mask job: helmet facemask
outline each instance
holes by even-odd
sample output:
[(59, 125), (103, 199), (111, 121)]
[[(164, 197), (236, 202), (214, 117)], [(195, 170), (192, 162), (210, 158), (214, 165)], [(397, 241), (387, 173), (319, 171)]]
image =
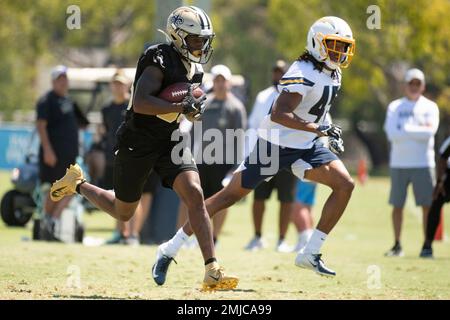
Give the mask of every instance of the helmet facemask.
[(327, 68), (333, 70), (340, 68), (346, 68), (350, 63), (355, 52), (355, 41), (350, 27), (343, 19), (332, 16), (328, 16), (319, 19), (312, 25), (308, 33), (306, 50), (319, 62), (324, 63)]
[[(195, 63), (206, 64), (209, 60), (213, 52), (212, 43), (215, 34), (204, 36), (193, 34), (188, 33), (183, 30), (179, 29), (177, 32), (181, 39), (181, 45), (179, 49), (181, 55), (188, 60)], [(189, 37), (202, 39), (202, 43), (201, 47), (195, 44), (196, 40), (194, 39), (190, 40)]]
[(329, 62), (331, 64), (341, 68), (347, 68), (349, 65), (354, 55), (355, 49), (355, 43), (354, 39), (348, 39), (338, 36), (328, 35), (323, 37), (322, 44), (326, 51), (327, 59)]

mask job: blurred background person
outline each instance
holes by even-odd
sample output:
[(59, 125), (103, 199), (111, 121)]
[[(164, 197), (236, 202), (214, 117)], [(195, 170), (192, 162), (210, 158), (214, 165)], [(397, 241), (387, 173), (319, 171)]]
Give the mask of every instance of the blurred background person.
[[(291, 252), (293, 248), (286, 243), (285, 238), (294, 204), (297, 179), (292, 173), (283, 170), (278, 173), (268, 182), (264, 181), (254, 190), (254, 200), (252, 209), (252, 213), (254, 229), (254, 236), (244, 249), (252, 251), (266, 247), (262, 237), (262, 225), (265, 208), (265, 201), (269, 199), (273, 189), (277, 189), (280, 204), (279, 215), (279, 238), (275, 249), (280, 252)], [(284, 60), (277, 60), (272, 69), (272, 85), (258, 93), (249, 118), (249, 128), (256, 130), (259, 126), (264, 117), (268, 114), (273, 103), (278, 96), (277, 85), (279, 81), (287, 70), (288, 66)], [(250, 139), (250, 147), (253, 143), (253, 138), (256, 143), (256, 139), (251, 134)]]
[(442, 144), (439, 150), (439, 159), (437, 165), (437, 182), (433, 192), (433, 201), (430, 208), (428, 216), (426, 232), (426, 238), (419, 257), (426, 258), (433, 258), (432, 244), (435, 237), (436, 231), (440, 222), (441, 212), (442, 208), (445, 203), (450, 201), (450, 135)]
[(394, 246), (384, 255), (389, 256), (403, 256), (402, 247), (400, 241), (404, 207), (407, 194), (408, 185), (412, 182), (416, 205), (422, 207), (424, 232), (426, 233), (427, 216), (432, 200), (432, 196), (435, 177), (434, 171), (435, 165), (434, 139), (439, 123), (439, 110), (437, 104), (422, 95), (425, 90), (425, 77), (422, 71), (414, 68), (407, 71), (405, 75), (405, 97), (395, 100), (389, 104), (385, 121), (384, 128), (391, 146), (390, 155), (390, 166), (391, 188), (389, 202), (393, 207), (392, 218), (394, 230)]
[[(127, 78), (122, 70), (118, 69), (112, 78), (110, 85), (112, 100), (109, 104), (103, 107), (101, 111), (104, 136), (102, 140), (102, 148), (105, 154), (105, 165), (103, 177), (101, 179), (101, 186), (106, 189), (113, 189), (113, 180), (114, 174), (113, 170), (114, 156), (116, 141), (116, 132), (120, 125), (124, 121), (126, 111), (130, 97), (129, 93), (130, 85), (130, 80)], [(111, 239), (107, 240), (107, 244), (114, 244), (119, 243), (132, 245), (136, 245), (140, 244), (139, 235), (151, 207), (152, 197), (158, 181), (153, 172), (145, 184), (144, 191), (134, 216), (127, 222), (117, 221), (116, 228)]]
[(316, 183), (298, 180), (297, 184), (296, 199), (293, 210), (292, 209), (291, 219), (295, 226), (297, 230), (298, 236), (298, 240), (296, 245), (292, 251), (299, 252), (308, 242), (312, 234), (314, 228), (314, 224), (312, 212), (312, 209), (315, 203), (316, 189)]
[[(74, 102), (68, 97), (69, 81), (67, 75), (67, 66), (59, 65), (51, 70), (52, 89), (39, 99), (36, 107), (37, 115), (36, 128), (40, 139), (39, 156), (39, 172), (40, 182), (44, 185), (49, 185), (65, 174), (67, 167), (75, 162), (78, 155), (79, 148), (78, 125)], [(55, 234), (59, 224), (61, 213), (67, 206), (73, 197), (68, 197), (57, 203), (52, 201), (49, 196), (48, 187), (45, 193), (43, 206), (44, 216), (42, 227), (42, 232), (41, 236), (43, 240), (55, 241), (59, 240)]]
[[(226, 140), (226, 129), (236, 130), (240, 129), (245, 130), (247, 125), (247, 116), (245, 108), (243, 104), (231, 91), (231, 82), (232, 74), (230, 69), (224, 65), (216, 65), (211, 68), (211, 72), (213, 79), (213, 85), (212, 90), (207, 96), (204, 112), (201, 119), (201, 131), (192, 130), (191, 134), (193, 138), (193, 153), (195, 157), (201, 152), (203, 162), (197, 164), (205, 200), (223, 188), (223, 181), (227, 175), (231, 173), (238, 164), (239, 159), (244, 159), (243, 154), (243, 148), (235, 138), (232, 144)], [(210, 129), (219, 130), (223, 138), (223, 143), (221, 147), (223, 151), (223, 157), (217, 160), (221, 163), (209, 163), (208, 159), (205, 159), (205, 148), (212, 143), (209, 141), (203, 141), (204, 133)], [(213, 217), (213, 237), (214, 243), (216, 243), (223, 226), (227, 210), (226, 208)], [(182, 226), (186, 218), (186, 206), (181, 203), (178, 224)], [(227, 162), (227, 154), (229, 159), (233, 159), (232, 163)], [(242, 131), (242, 140), (244, 136), (244, 131)], [(191, 241), (195, 242), (194, 237)]]

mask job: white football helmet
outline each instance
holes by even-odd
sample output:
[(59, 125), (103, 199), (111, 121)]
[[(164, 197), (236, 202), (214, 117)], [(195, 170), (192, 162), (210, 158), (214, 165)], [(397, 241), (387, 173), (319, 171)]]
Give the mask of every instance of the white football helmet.
[[(306, 49), (317, 61), (325, 63), (327, 67), (334, 70), (340, 67), (345, 68), (349, 65), (355, 52), (355, 40), (353, 37), (352, 31), (347, 22), (340, 18), (332, 16), (327, 16), (315, 21), (308, 32)], [(344, 44), (341, 48), (336, 48), (337, 45), (340, 46), (339, 42)]]
[[(204, 64), (208, 62), (213, 51), (212, 46), (212, 42), (214, 35), (212, 24), (210, 19), (206, 13), (200, 8), (193, 6), (183, 6), (174, 10), (168, 17), (166, 29), (169, 41), (172, 42), (177, 51), (187, 60), (192, 62)], [(204, 38), (203, 47), (199, 50), (190, 50), (186, 40), (188, 35), (192, 35)]]

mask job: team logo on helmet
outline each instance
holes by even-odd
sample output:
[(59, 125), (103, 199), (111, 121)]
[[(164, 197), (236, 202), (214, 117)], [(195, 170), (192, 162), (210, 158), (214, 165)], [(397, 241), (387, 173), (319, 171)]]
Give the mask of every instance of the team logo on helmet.
[(179, 27), (178, 26), (182, 25), (184, 21), (183, 17), (179, 14), (175, 15), (173, 15), (171, 19), (171, 24), (172, 22), (175, 26)]

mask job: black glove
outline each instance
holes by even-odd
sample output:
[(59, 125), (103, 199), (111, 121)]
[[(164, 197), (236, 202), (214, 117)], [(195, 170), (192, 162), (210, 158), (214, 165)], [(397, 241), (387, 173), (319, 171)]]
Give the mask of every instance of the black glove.
[(331, 125), (320, 125), (317, 129), (322, 135), (332, 137), (338, 140), (339, 139), (341, 138), (342, 131), (341, 127), (333, 124), (329, 124)]
[(191, 117), (195, 116), (195, 115), (203, 112), (204, 108), (204, 102), (206, 99), (206, 94), (204, 94), (200, 97), (199, 98), (195, 98), (192, 93), (193, 89), (193, 85), (191, 85), (188, 90), (187, 94), (181, 102), (183, 110), (182, 113), (186, 115)]
[(329, 149), (334, 153), (338, 155), (344, 152), (344, 146), (343, 141), (341, 138), (337, 139), (333, 137), (329, 137)]
[(200, 120), (206, 108), (206, 106), (207, 105), (203, 104), (200, 106), (200, 110), (194, 113), (185, 114), (185, 116), (188, 120), (192, 122)]

